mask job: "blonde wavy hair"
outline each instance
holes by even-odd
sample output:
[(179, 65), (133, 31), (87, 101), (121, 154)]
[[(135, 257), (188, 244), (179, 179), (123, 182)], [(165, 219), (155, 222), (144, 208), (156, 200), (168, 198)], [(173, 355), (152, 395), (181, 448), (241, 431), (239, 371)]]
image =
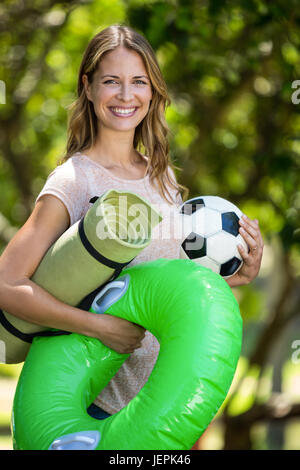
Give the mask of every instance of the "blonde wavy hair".
[(168, 167), (173, 170), (178, 169), (171, 161), (169, 153), (169, 145), (168, 136), (170, 132), (165, 119), (165, 110), (171, 103), (167, 88), (154, 52), (151, 46), (145, 38), (130, 27), (116, 23), (106, 28), (94, 36), (89, 43), (83, 56), (79, 71), (77, 87), (77, 98), (69, 107), (69, 113), (67, 136), (67, 144), (65, 153), (60, 163), (64, 162), (74, 154), (88, 149), (94, 145), (97, 135), (97, 119), (92, 102), (87, 98), (82, 80), (82, 76), (86, 74), (90, 83), (101, 59), (106, 52), (111, 51), (121, 46), (138, 52), (142, 58), (150, 79), (152, 87), (152, 100), (147, 114), (141, 123), (136, 127), (133, 144), (135, 150), (140, 151), (144, 147), (147, 160), (147, 171), (151, 184), (157, 184), (159, 192), (167, 202), (174, 202), (169, 191), (169, 187), (177, 191), (176, 196), (181, 193), (186, 197), (188, 192), (187, 188), (177, 183), (170, 174)]

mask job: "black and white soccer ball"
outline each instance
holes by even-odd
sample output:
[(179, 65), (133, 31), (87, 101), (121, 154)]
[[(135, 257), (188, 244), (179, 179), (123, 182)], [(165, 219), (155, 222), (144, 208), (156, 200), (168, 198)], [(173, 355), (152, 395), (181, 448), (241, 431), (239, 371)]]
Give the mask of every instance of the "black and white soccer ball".
[(182, 222), (184, 238), (180, 251), (180, 258), (185, 258), (190, 259), (208, 268), (226, 278), (233, 276), (242, 267), (243, 261), (237, 247), (240, 243), (248, 252), (248, 246), (242, 237), (239, 233), (239, 220), (243, 214), (235, 205), (225, 199), (215, 196), (200, 196), (186, 201), (180, 208), (180, 214), (182, 218)]

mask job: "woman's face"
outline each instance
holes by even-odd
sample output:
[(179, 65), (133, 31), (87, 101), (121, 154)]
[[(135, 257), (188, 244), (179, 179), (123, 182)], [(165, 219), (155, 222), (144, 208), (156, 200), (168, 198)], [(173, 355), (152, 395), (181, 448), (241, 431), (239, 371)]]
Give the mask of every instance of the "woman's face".
[(152, 96), (151, 82), (141, 57), (137, 52), (119, 46), (118, 48), (105, 54), (93, 76), (93, 80), (91, 86), (88, 83), (86, 74), (83, 77), (83, 81), (86, 91), (88, 99), (93, 102), (96, 115), (100, 124), (111, 129), (123, 131), (130, 130), (134, 130), (147, 114)]

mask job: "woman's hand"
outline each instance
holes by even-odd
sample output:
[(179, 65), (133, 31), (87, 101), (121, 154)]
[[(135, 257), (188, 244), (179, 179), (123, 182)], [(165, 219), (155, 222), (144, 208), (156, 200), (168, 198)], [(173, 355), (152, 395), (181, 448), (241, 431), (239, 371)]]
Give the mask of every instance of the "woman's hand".
[[(121, 318), (105, 314), (92, 314), (95, 315), (92, 327), (95, 328), (91, 336), (97, 337), (105, 345), (119, 353), (124, 354), (130, 354), (137, 348), (141, 347), (141, 343), (145, 335), (145, 328)], [(95, 327), (97, 327), (97, 332)]]
[(243, 265), (239, 271), (233, 276), (227, 280), (230, 287), (233, 287), (248, 284), (258, 275), (260, 268), (262, 259), (264, 243), (260, 232), (258, 220), (257, 219), (251, 220), (245, 215), (243, 215), (239, 222), (241, 226), (239, 231), (249, 248), (249, 253), (240, 245), (238, 245), (238, 249), (243, 261)]

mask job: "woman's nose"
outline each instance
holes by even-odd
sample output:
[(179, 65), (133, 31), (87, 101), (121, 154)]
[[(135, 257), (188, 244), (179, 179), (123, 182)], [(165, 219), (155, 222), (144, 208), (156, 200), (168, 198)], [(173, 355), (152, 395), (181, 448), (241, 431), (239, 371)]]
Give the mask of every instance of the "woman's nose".
[(123, 100), (124, 101), (129, 101), (131, 100), (133, 96), (132, 91), (130, 85), (131, 84), (122, 84), (120, 88), (119, 94), (119, 98)]

